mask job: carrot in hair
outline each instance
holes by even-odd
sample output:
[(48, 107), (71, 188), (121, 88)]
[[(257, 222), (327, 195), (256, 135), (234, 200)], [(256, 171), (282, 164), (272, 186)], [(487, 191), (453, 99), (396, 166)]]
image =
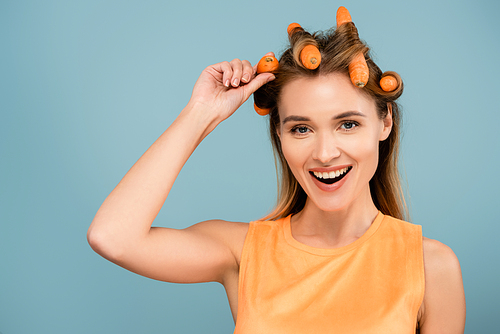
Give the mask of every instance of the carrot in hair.
[(307, 45), (302, 49), (300, 53), (300, 57), (301, 61), (304, 66), (305, 67), (312, 70), (316, 69), (320, 64), (321, 60), (321, 54), (319, 50), (316, 46), (309, 44), (311, 45)]
[(343, 24), (348, 22), (352, 22), (352, 20), (351, 16), (349, 12), (344, 6), (340, 6), (337, 11), (336, 18), (337, 24), (337, 28)]
[(259, 108), (254, 102), (254, 108), (255, 110), (259, 115), (264, 116), (270, 113), (270, 108)]
[(398, 86), (398, 84), (397, 80), (394, 76), (390, 75), (387, 75), (382, 78), (381, 77), (380, 84), (381, 88), (386, 92), (390, 92), (395, 90)]
[(276, 71), (279, 67), (279, 63), (277, 59), (273, 56), (264, 56), (259, 62), (257, 66), (257, 73), (263, 73), (272, 72)]
[(349, 71), (350, 78), (353, 84), (359, 87), (364, 87), (368, 81), (369, 75), (369, 70), (366, 61), (362, 52), (360, 52), (351, 62), (348, 67)]
[(297, 23), (290, 23), (287, 29), (288, 36), (289, 35), (291, 34), (293, 30), (298, 29), (302, 29), (301, 25)]

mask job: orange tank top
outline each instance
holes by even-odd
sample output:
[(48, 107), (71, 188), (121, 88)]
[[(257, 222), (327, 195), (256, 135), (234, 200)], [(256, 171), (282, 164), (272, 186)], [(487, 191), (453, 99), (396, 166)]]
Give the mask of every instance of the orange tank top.
[(274, 221), (258, 221), (250, 223), (241, 258), (238, 297), (238, 310), (235, 334), (347, 333), (351, 334), (385, 333), (415, 333), (418, 311), (423, 300), (424, 288), (424, 271), (421, 227), (379, 213), (371, 226), (359, 239), (343, 247), (332, 249), (315, 248), (301, 243), (294, 239), (291, 233), (290, 216)]

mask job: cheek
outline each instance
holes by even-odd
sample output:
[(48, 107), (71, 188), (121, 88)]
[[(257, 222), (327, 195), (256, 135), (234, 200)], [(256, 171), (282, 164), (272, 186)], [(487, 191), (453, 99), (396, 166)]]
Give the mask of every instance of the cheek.
[(365, 133), (367, 134), (356, 136), (347, 136), (339, 145), (339, 149), (362, 168), (363, 173), (372, 174), (375, 172), (378, 164), (378, 152), (379, 142), (376, 133)]
[(373, 176), (376, 170), (378, 165), (379, 149), (379, 141), (375, 139), (370, 140), (366, 141), (362, 145), (358, 146), (357, 153), (357, 161), (364, 165), (363, 170), (364, 174), (366, 174), (369, 179)]
[(297, 175), (296, 171), (301, 169), (307, 161), (307, 157), (309, 156), (308, 152), (309, 148), (305, 144), (304, 142), (300, 142), (288, 140), (281, 140), (281, 149), (290, 169), (291, 169), (297, 179)]
[(295, 165), (300, 156), (300, 154), (298, 154), (298, 151), (289, 141), (285, 140), (281, 140), (281, 148), (284, 156), (290, 167), (292, 168), (293, 165)]

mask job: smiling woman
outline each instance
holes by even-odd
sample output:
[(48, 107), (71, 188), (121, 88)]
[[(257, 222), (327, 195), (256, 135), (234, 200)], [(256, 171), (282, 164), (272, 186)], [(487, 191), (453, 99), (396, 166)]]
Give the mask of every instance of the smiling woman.
[[(296, 80), (319, 79), (329, 74), (335, 74), (344, 79), (349, 79), (354, 83), (351, 63), (359, 63), (360, 54), (364, 62), (363, 72), (369, 74), (361, 89), (352, 90), (360, 86), (350, 87), (348, 97), (357, 97), (345, 99), (339, 93), (333, 98), (331, 87), (320, 83), (315, 86), (314, 93), (323, 92), (322, 96), (335, 100), (361, 101), (373, 105), (374, 116), (382, 120), (390, 113), (390, 117), (385, 121), (391, 123), (387, 130), (388, 137), (377, 143), (380, 164), (377, 164), (376, 172), (369, 184), (375, 206), (384, 213), (400, 219), (407, 218), (406, 207), (398, 173), (398, 164), (400, 117), (399, 105), (395, 102), (403, 93), (403, 84), (399, 75), (391, 71), (383, 73), (377, 65), (370, 59), (368, 47), (360, 41), (356, 27), (352, 22), (343, 20), (343, 24), (339, 25), (336, 30), (325, 33), (310, 34), (301, 28), (295, 30), (289, 36), (291, 46), (281, 57), (277, 79), (258, 90), (254, 95), (257, 107), (270, 108), (270, 133), (276, 157), (280, 164), (281, 175), (279, 201), (275, 209), (265, 218), (274, 219), (297, 213), (303, 208), (307, 194), (297, 185), (297, 181), (290, 169), (281, 148), (282, 142), (276, 129), (280, 129), (290, 117), (281, 115), (284, 110), (288, 110), (284, 104), (292, 106), (296, 103), (282, 97)], [(297, 61), (302, 45), (312, 43), (318, 46), (322, 53), (321, 65), (314, 71), (309, 70)], [(354, 113), (366, 116), (355, 106), (350, 109), (341, 109), (336, 111), (335, 119), (349, 121), (348, 116)], [(382, 78), (391, 78), (395, 84), (389, 91), (382, 89), (380, 83)], [(315, 109), (316, 99), (301, 106), (303, 110)], [(289, 96), (302, 93), (302, 89), (298, 89)], [(347, 126), (352, 127), (358, 123), (352, 122), (345, 125), (343, 129)], [(342, 6), (339, 12), (348, 12)], [(303, 84), (304, 88), (313, 81), (309, 80), (308, 84)], [(301, 115), (290, 115), (296, 118)]]
[(333, 73), (315, 78), (303, 78), (292, 81), (283, 88), (279, 105), (279, 117), (283, 120), (277, 130), (283, 154), (288, 166), (307, 196), (304, 207), (295, 209), (303, 214), (309, 210), (312, 202), (323, 211), (353, 210), (353, 212), (364, 212), (359, 209), (373, 207), (370, 213), (373, 217), (378, 210), (371, 199), (369, 183), (376, 171), (378, 164), (378, 145), (391, 134), (392, 123), (392, 113), (387, 111), (385, 119), (380, 119), (374, 101), (352, 84), (347, 76), (339, 73)]
[[(397, 170), (400, 110), (396, 101), (403, 91), (402, 79), (394, 72), (383, 73), (370, 58), (368, 47), (360, 41), (356, 28), (342, 6), (343, 20), (336, 30), (311, 35), (296, 23), (289, 31), (290, 46), (280, 58), (278, 68), (271, 73), (257, 73), (257, 67), (239, 59), (210, 66), (203, 71), (194, 87), (191, 99), (175, 121), (142, 156), (106, 199), (97, 213), (88, 231), (88, 241), (97, 253), (125, 268), (145, 276), (164, 281), (182, 283), (216, 281), (224, 285), (235, 322), (235, 333), (416, 333), (463, 333), (465, 318), (465, 302), (460, 266), (453, 251), (437, 241), (423, 238), (420, 226), (405, 222), (405, 207)], [(270, 133), (277, 160), (280, 165), (278, 201), (276, 207), (266, 218), (248, 223), (217, 220), (204, 221), (182, 230), (151, 227), (183, 165), (202, 140), (221, 122), (232, 115), (252, 94), (259, 114), (269, 114)], [(393, 85), (382, 88), (380, 82), (388, 76)], [(302, 51), (307, 48), (309, 57), (301, 57)]]

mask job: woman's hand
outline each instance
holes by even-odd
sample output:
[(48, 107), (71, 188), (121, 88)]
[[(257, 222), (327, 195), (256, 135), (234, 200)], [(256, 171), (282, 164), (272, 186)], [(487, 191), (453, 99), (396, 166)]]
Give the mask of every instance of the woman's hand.
[(127, 269), (145, 276), (165, 281), (185, 283), (214, 281), (223, 282), (228, 275), (233, 278), (238, 269), (236, 255), (241, 249), (248, 224), (238, 224), (219, 221), (209, 221), (187, 229), (177, 230), (169, 228), (152, 228), (152, 224), (165, 201), (181, 169), (199, 143), (218, 123), (231, 115), (256, 90), (268, 81), (273, 79), (275, 75), (268, 73), (256, 75), (256, 67), (252, 67), (249, 62), (236, 59), (230, 62), (224, 62), (210, 66), (203, 71), (196, 84), (189, 104), (169, 127), (138, 160), (106, 199), (98, 211), (88, 231), (88, 240), (93, 249), (104, 257)]
[[(249, 61), (245, 60), (234, 59), (230, 62), (222, 62), (208, 67), (202, 72), (195, 85), (188, 106), (202, 105), (205, 113), (210, 113), (211, 118), (218, 123), (232, 115), (250, 96), (254, 92), (263, 85), (276, 77), (271, 73), (263, 73), (256, 75), (256, 66), (252, 66)], [(274, 55), (272, 52), (265, 55)]]

